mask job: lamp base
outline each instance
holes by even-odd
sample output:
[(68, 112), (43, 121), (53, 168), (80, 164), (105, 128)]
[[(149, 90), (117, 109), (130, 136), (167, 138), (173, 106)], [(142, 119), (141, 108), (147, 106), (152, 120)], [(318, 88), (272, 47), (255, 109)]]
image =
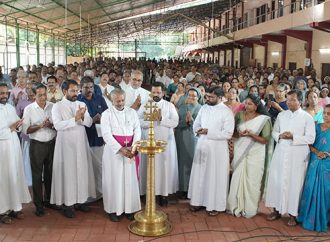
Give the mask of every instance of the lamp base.
[(141, 211), (137, 213), (136, 213), (134, 217), (136, 219), (130, 223), (128, 227), (129, 231), (135, 234), (142, 236), (158, 236), (166, 234), (170, 232), (172, 228), (172, 227), (168, 220), (167, 221), (167, 216), (164, 212), (160, 211), (156, 211), (154, 215), (152, 216), (146, 216), (145, 211)]

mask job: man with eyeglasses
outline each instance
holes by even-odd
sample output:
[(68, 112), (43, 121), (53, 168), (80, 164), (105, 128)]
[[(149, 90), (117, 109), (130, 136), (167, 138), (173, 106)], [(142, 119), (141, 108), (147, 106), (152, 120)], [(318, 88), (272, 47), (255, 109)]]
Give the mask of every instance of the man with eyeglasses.
[(131, 72), (131, 87), (126, 89), (125, 91), (126, 95), (126, 106), (132, 108), (137, 111), (139, 110), (141, 106), (145, 105), (149, 99), (150, 92), (143, 88), (141, 86), (143, 82), (143, 74), (141, 71), (135, 70)]
[(53, 124), (57, 132), (57, 137), (55, 145), (51, 193), (51, 204), (63, 205), (63, 212), (65, 217), (72, 218), (75, 216), (75, 209), (84, 212), (89, 212), (90, 208), (85, 203), (89, 197), (96, 198), (95, 185), (95, 181), (91, 154), (85, 127), (91, 127), (93, 120), (87, 111), (85, 103), (77, 101), (78, 91), (78, 83), (73, 80), (63, 81), (62, 88), (64, 98), (53, 106), (52, 113)]
[(1, 119), (0, 126), (0, 171), (0, 185), (1, 189), (0, 194), (0, 221), (6, 224), (10, 224), (14, 222), (13, 218), (23, 218), (24, 214), (21, 212), (22, 208), (22, 203), (27, 203), (31, 201), (31, 199), (25, 179), (21, 148), (17, 133), (21, 129), (22, 121), (17, 115), (14, 107), (7, 103), (9, 94), (7, 85), (4, 83), (0, 83), (0, 115)]
[(108, 107), (104, 98), (100, 95), (95, 95), (94, 82), (92, 78), (88, 76), (86, 76), (81, 79), (80, 85), (81, 87), (81, 94), (79, 94), (77, 100), (82, 102), (86, 104), (88, 112), (93, 120), (93, 124), (89, 127), (85, 127), (91, 152), (95, 179), (97, 198), (101, 198), (102, 194), (102, 160), (104, 145), (104, 141), (102, 137), (99, 137), (97, 130), (96, 125), (100, 124), (101, 115)]

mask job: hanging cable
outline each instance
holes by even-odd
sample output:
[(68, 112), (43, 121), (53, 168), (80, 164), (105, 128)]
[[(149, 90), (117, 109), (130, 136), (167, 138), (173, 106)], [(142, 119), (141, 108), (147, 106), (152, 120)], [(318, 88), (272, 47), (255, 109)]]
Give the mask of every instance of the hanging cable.
[(65, 0), (65, 28), (67, 28), (67, 3), (68, 5), (67, 1), (68, 0)]
[(82, 34), (82, 18), (81, 5), (81, 0), (80, 2), (80, 8), (79, 6), (80, 12), (80, 20), (79, 18), (80, 26), (80, 37)]

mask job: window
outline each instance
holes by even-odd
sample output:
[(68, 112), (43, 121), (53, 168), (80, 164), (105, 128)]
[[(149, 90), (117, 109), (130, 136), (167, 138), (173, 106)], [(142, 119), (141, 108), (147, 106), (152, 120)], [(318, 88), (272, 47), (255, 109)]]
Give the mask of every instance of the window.
[(283, 16), (284, 8), (284, 0), (278, 0), (278, 17), (279, 17)]

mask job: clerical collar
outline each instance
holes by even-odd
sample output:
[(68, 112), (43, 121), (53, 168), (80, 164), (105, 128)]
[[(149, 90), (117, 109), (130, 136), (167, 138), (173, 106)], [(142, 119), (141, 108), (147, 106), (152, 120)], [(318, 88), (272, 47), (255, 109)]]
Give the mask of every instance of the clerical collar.
[(64, 100), (66, 102), (70, 103), (71, 104), (76, 102), (78, 100), (74, 101), (72, 101), (68, 100), (65, 96), (61, 99)]
[(112, 107), (115, 112), (121, 113), (126, 110), (125, 105), (124, 108), (121, 110), (117, 110), (113, 105)]
[(297, 114), (295, 113), (301, 112), (299, 111), (303, 109), (300, 107), (296, 110), (294, 111), (288, 110), (293, 114)]

